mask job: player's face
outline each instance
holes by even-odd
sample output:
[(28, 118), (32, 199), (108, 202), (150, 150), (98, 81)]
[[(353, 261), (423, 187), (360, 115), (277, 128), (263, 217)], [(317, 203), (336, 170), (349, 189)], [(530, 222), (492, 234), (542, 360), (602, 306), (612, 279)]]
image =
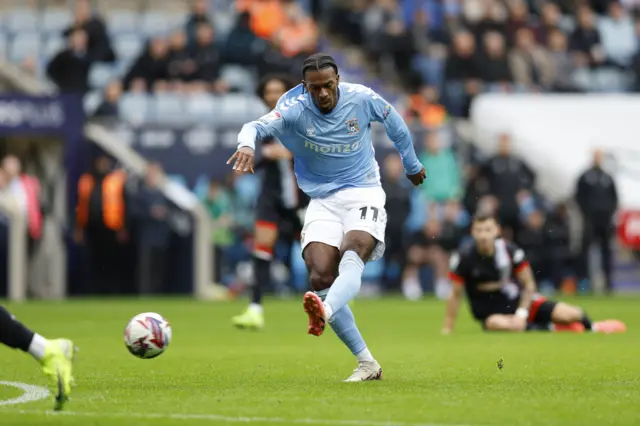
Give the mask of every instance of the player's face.
[(327, 67), (317, 71), (307, 71), (303, 81), (314, 102), (320, 111), (325, 114), (331, 112), (337, 104), (338, 100), (338, 91), (339, 75), (337, 75), (333, 67)]
[(475, 241), (477, 249), (481, 252), (492, 252), (495, 242), (495, 241), (499, 234), (499, 228), (495, 220), (491, 219), (486, 219), (488, 220), (474, 222), (472, 226), (472, 235)]
[(263, 98), (269, 109), (274, 109), (276, 106), (279, 99), (286, 91), (285, 85), (280, 80), (274, 79), (267, 82), (265, 86)]

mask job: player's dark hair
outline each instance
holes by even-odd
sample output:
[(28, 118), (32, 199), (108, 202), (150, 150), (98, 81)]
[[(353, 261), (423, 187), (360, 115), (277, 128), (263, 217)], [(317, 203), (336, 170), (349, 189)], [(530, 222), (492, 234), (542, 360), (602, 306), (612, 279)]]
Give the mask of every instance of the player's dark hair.
[(268, 74), (261, 78), (256, 89), (256, 94), (260, 99), (264, 100), (265, 89), (269, 82), (276, 80), (282, 83), (286, 92), (296, 86), (296, 83), (292, 77), (286, 74), (279, 74), (275, 73), (273, 74)]
[(485, 222), (489, 220), (492, 220), (498, 223), (496, 216), (488, 212), (476, 212), (472, 218), (472, 223), (480, 223)]
[(334, 69), (337, 75), (338, 73), (338, 67), (333, 57), (328, 54), (324, 53), (317, 53), (310, 56), (303, 62), (302, 69), (302, 75), (303, 80), (307, 71), (319, 71), (326, 68), (330, 67)]

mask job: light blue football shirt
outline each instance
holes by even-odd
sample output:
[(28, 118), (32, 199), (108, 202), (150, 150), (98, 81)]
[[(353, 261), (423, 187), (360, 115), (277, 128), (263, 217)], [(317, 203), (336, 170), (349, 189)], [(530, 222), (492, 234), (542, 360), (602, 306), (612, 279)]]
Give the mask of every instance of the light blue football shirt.
[(312, 198), (323, 198), (342, 189), (356, 187), (374, 187), (380, 185), (380, 174), (371, 137), (371, 123), (377, 121), (384, 125), (388, 136), (399, 151), (406, 174), (416, 174), (423, 168), (415, 152), (410, 132), (404, 121), (394, 107), (388, 103), (371, 89), (359, 84), (339, 83), (339, 102), (330, 113), (324, 114), (316, 107), (309, 93), (304, 90), (302, 83), (289, 91), (280, 98), (275, 109), (257, 120), (245, 125), (239, 135), (239, 147), (248, 146), (255, 149), (255, 141), (271, 136), (277, 137), (294, 156), (294, 170), (299, 187)]

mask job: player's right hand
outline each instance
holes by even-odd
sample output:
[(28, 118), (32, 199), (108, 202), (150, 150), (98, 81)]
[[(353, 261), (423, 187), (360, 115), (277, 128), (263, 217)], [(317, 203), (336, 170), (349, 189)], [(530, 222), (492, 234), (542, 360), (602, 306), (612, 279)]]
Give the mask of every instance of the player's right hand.
[(239, 173), (248, 173), (246, 172), (254, 173), (254, 159), (255, 153), (253, 149), (245, 146), (238, 149), (229, 159), (226, 164), (234, 163), (233, 170)]
[(418, 186), (422, 184), (426, 178), (426, 169), (423, 167), (421, 171), (419, 173), (411, 175), (407, 175), (408, 179), (411, 181), (414, 186)]

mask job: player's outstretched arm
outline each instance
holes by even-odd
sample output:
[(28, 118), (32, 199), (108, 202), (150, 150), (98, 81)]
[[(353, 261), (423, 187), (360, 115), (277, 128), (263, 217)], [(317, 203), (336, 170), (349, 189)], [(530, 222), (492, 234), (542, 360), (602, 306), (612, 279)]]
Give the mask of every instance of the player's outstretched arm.
[(536, 282), (531, 268), (528, 263), (523, 263), (522, 266), (518, 267), (516, 273), (516, 277), (523, 287), (520, 299), (520, 303), (516, 315), (520, 316), (527, 320), (529, 314), (529, 310), (536, 292)]
[(408, 178), (416, 186), (422, 184), (426, 178), (426, 170), (420, 162), (416, 154), (410, 131), (403, 119), (393, 106), (372, 91), (369, 100), (370, 106), (370, 110), (373, 120), (380, 122), (384, 125), (388, 136), (393, 142), (399, 152)]
[(255, 144), (256, 140), (265, 138), (269, 136), (277, 136), (283, 133), (286, 128), (286, 121), (282, 113), (276, 109), (272, 111), (256, 120), (246, 124), (243, 126), (238, 136), (238, 149), (227, 162), (227, 164), (233, 163), (233, 170), (239, 173), (254, 173), (255, 149)]
[(449, 334), (453, 331), (461, 298), (463, 293), (463, 286), (458, 283), (453, 283), (453, 290), (447, 302), (445, 316), (444, 326), (442, 330), (442, 334)]

